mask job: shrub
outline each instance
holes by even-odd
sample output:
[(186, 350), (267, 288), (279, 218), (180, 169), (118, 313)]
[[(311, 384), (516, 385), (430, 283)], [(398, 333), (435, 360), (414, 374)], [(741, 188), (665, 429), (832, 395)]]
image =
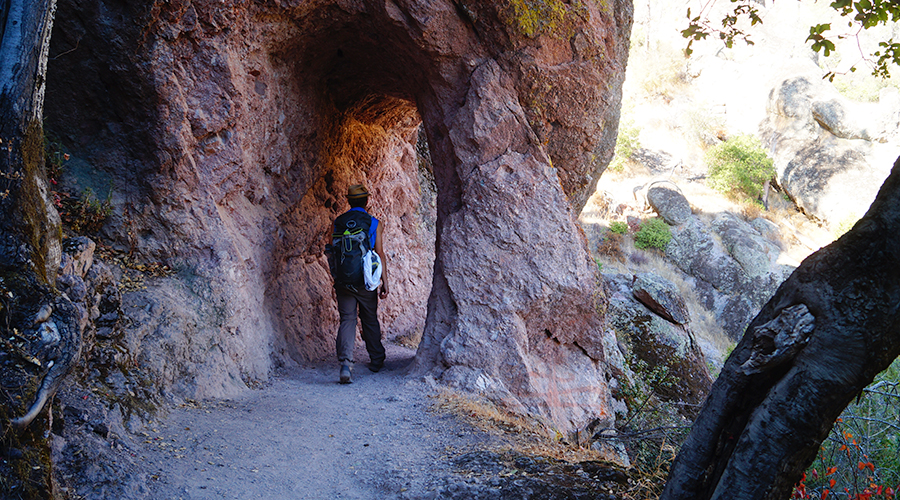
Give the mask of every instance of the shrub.
[(626, 234), (629, 229), (627, 223), (620, 221), (615, 221), (611, 223), (609, 228), (611, 232), (618, 234), (622, 234), (622, 235)]
[(618, 419), (616, 439), (625, 443), (634, 473), (634, 484), (631, 491), (633, 496), (625, 497), (647, 499), (658, 498), (665, 484), (671, 464), (689, 432), (690, 428), (687, 421), (679, 414), (677, 405), (672, 402), (661, 400), (656, 393), (658, 388), (671, 387), (675, 382), (667, 367), (661, 366), (651, 367), (644, 361), (629, 355), (626, 359), (628, 366), (636, 376), (634, 383), (623, 382), (621, 393), (628, 408), (627, 420)]
[(624, 261), (624, 255), (622, 249), (623, 238), (621, 234), (613, 231), (607, 233), (603, 239), (598, 243), (597, 250), (598, 254), (605, 256), (610, 259), (621, 262)]
[(609, 170), (613, 172), (622, 172), (626, 163), (630, 160), (631, 155), (641, 147), (639, 139), (640, 129), (630, 120), (624, 123), (620, 123), (615, 149), (614, 156), (609, 166)]
[(112, 213), (111, 192), (105, 201), (100, 201), (91, 188), (85, 188), (80, 197), (73, 197), (61, 192), (56, 194), (57, 198), (56, 204), (63, 222), (74, 232), (80, 234), (93, 234), (97, 233)]
[(835, 239), (839, 238), (849, 231), (855, 224), (860, 218), (856, 213), (850, 213), (841, 220), (836, 226), (833, 230), (833, 232)]
[(795, 498), (824, 498), (830, 494), (837, 498), (837, 494), (841, 493), (841, 498), (864, 498), (871, 499), (894, 498), (900, 483), (900, 438), (897, 433), (897, 423), (900, 417), (900, 360), (896, 360), (889, 368), (877, 376), (873, 383), (864, 390), (860, 397), (848, 406), (837, 420), (829, 436), (822, 445), (819, 455), (805, 474), (804, 478), (795, 488)]
[(60, 143), (45, 136), (44, 141), (44, 153), (46, 173), (49, 181), (55, 185), (62, 175), (64, 167), (64, 162), (69, 159), (69, 154), (65, 153)]
[(635, 247), (642, 249), (653, 248), (664, 250), (671, 239), (671, 232), (668, 225), (659, 217), (647, 220), (640, 224), (640, 228), (635, 235)]
[(709, 167), (709, 180), (712, 187), (717, 190), (738, 199), (747, 198), (757, 200), (761, 198), (764, 183), (775, 175), (773, 162), (767, 155), (760, 142), (755, 136), (747, 135), (740, 135), (731, 138), (709, 149), (706, 155), (706, 161)]

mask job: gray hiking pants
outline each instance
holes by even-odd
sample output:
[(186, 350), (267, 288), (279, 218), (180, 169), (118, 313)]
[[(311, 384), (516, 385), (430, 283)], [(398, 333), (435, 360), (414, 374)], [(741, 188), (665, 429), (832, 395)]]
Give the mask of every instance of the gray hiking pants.
[(362, 325), (362, 336), (372, 364), (379, 365), (383, 364), (385, 359), (385, 350), (382, 343), (380, 326), (377, 315), (378, 295), (377, 291), (354, 291), (337, 285), (335, 288), (340, 318), (340, 322), (336, 342), (337, 357), (340, 362), (348, 361), (353, 363), (353, 355), (357, 326), (357, 313)]

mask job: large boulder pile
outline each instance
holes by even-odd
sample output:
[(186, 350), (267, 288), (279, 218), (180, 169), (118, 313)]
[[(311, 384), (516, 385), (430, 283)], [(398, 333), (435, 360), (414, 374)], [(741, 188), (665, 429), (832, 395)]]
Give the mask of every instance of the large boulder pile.
[[(672, 237), (661, 254), (665, 262), (658, 266), (670, 267), (680, 283), (677, 295), (683, 300), (697, 300), (694, 306), (712, 313), (716, 323), (733, 341), (740, 338), (749, 322), (794, 269), (784, 252), (781, 231), (778, 225), (760, 216), (747, 222), (742, 216), (726, 210), (709, 214), (693, 214), (690, 203), (676, 182), (667, 180), (647, 183), (634, 189), (635, 200), (619, 199), (607, 192), (601, 204), (607, 207), (591, 214), (601, 219), (628, 221), (632, 233), (640, 226), (640, 221), (656, 214), (667, 222)], [(590, 222), (582, 217), (591, 244), (602, 253), (607, 251), (611, 239), (609, 230), (596, 222)], [(629, 248), (620, 244), (617, 255), (627, 268), (638, 269), (647, 266), (643, 250)], [(678, 316), (660, 312), (663, 308), (643, 303), (666, 321), (680, 321)], [(721, 355), (699, 341), (711, 361), (718, 362)], [(603, 275), (608, 280), (619, 272)], [(635, 295), (644, 296), (645, 292), (636, 290)], [(679, 311), (678, 307), (667, 307), (671, 311)]]
[[(364, 181), (372, 192), (371, 211), (384, 221), (392, 294), (380, 307), (387, 337), (423, 335), (414, 369), (541, 416), (562, 432), (575, 431), (597, 418), (613, 421), (604, 315), (606, 300), (575, 219), (613, 153), (632, 13), (631, 2), (581, 3), (552, 2), (550, 10), (529, 2), (411, 1), (246, 2), (238, 0), (157, 1), (144, 3), (60, 0), (52, 41), (46, 105), (47, 125), (75, 155), (67, 182), (112, 197), (115, 214), (102, 233), (115, 249), (149, 261), (164, 261), (179, 272), (122, 298), (122, 311), (129, 319), (124, 343), (160, 383), (159, 390), (180, 397), (224, 396), (267, 378), (275, 366), (331, 359), (338, 315), (323, 250), (332, 220), (345, 210), (346, 186)], [(431, 167), (415, 152), (422, 128), (430, 153)]]
[(804, 212), (835, 227), (855, 221), (866, 212), (890, 170), (889, 166), (900, 153), (897, 139), (900, 128), (900, 94), (890, 86), (885, 89), (876, 103), (860, 103), (841, 96), (830, 83), (811, 77), (798, 76), (784, 79), (769, 94), (766, 118), (760, 126), (760, 133), (774, 160), (778, 182)]

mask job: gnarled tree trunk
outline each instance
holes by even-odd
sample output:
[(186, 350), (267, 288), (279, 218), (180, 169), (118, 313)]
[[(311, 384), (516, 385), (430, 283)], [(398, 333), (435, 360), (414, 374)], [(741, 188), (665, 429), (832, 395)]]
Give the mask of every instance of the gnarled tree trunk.
[(60, 262), (60, 218), (49, 199), (44, 164), (43, 130), (41, 122), (50, 31), (55, 11), (55, 0), (7, 0), (0, 3), (0, 118), (0, 252), (0, 356), (0, 424), (3, 428), (0, 454), (4, 459), (0, 465), (0, 496), (7, 498), (49, 498), (53, 496), (47, 438), (50, 422), (44, 409), (64, 376), (80, 355), (81, 341), (78, 313), (67, 298), (59, 296), (53, 289)]
[(45, 176), (43, 172), (43, 136), (41, 123), (46, 67), (52, 21), (55, 8), (55, 0), (6, 0), (2, 5), (0, 57), (0, 138), (3, 142), (0, 148), (0, 208), (4, 214), (15, 214), (0, 221), (0, 270), (31, 270), (44, 282), (53, 281), (60, 257), (59, 216), (48, 200)]
[(788, 498), (805, 468), (809, 467), (837, 417), (855, 396), (900, 354), (900, 158), (867, 213), (845, 236), (807, 258), (750, 324), (745, 335), (727, 361), (670, 472), (662, 499), (741, 499), (752, 500)]

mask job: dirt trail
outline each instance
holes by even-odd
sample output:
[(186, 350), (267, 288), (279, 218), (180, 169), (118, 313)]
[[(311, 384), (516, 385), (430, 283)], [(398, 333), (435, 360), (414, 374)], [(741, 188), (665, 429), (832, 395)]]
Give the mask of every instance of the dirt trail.
[(449, 458), (471, 448), (484, 448), (492, 438), (457, 422), (454, 417), (429, 411), (430, 396), (437, 391), (423, 380), (413, 380), (405, 375), (414, 352), (392, 345), (384, 371), (372, 374), (362, 363), (355, 366), (352, 385), (339, 385), (337, 363), (287, 371), (277, 376), (271, 384), (234, 400), (211, 402), (177, 408), (151, 427), (140, 454), (152, 479), (153, 497), (170, 499), (331, 499), (428, 498), (441, 480), (451, 474)]

